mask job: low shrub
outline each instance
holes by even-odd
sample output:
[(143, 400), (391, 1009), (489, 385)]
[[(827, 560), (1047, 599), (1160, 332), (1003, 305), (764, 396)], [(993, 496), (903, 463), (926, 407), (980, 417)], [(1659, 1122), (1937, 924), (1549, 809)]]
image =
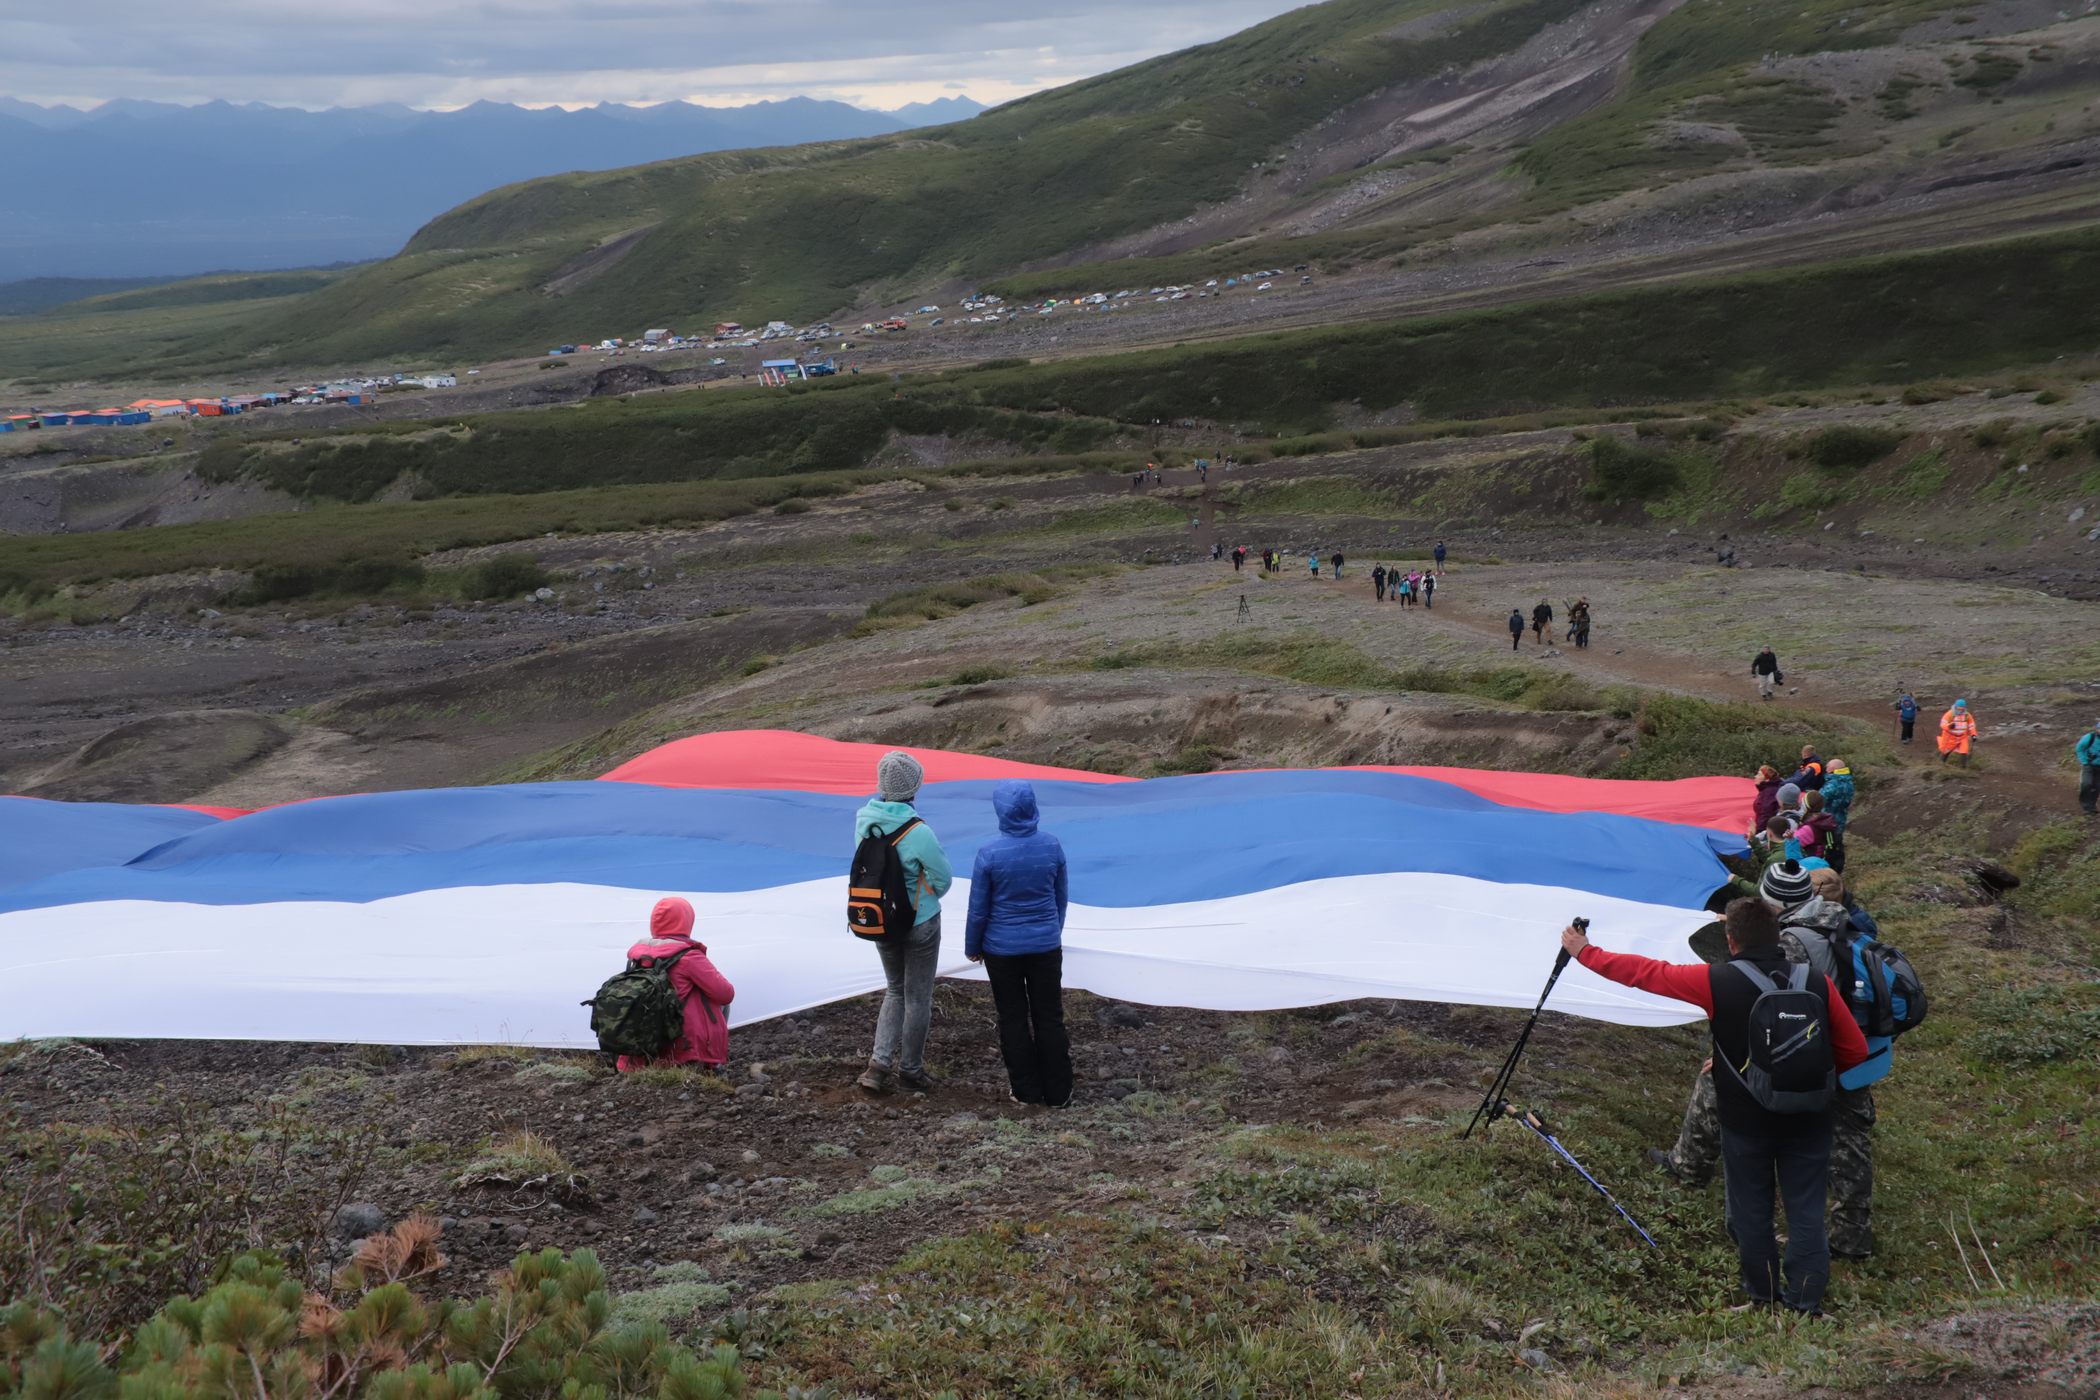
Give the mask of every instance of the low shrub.
[(1587, 493), (1592, 500), (1620, 504), (1650, 502), (1668, 495), (1682, 483), (1682, 469), (1675, 457), (1662, 450), (1635, 445), (1617, 437), (1603, 435), (1587, 444), (1591, 477)]
[(547, 584), (551, 577), (536, 559), (520, 554), (505, 554), (475, 564), (468, 569), (464, 581), (469, 596), (476, 599), (506, 599), (533, 592)]
[(1827, 427), (1810, 436), (1806, 445), (1808, 455), (1818, 465), (1827, 469), (1860, 469), (1887, 457), (1903, 440), (1904, 434), (1897, 430), (1872, 426), (1839, 424)]
[(424, 582), (428, 572), (417, 561), (364, 558), (340, 560), (330, 563), (277, 563), (261, 565), (254, 571), (247, 586), (236, 593), (232, 601), (241, 605), (265, 605), (318, 597), (374, 597), (398, 588), (414, 587)]
[[(0, 1392), (32, 1400), (86, 1400), (121, 1395), (166, 1400), (222, 1400), (229, 1396), (330, 1397), (347, 1400), (514, 1400), (518, 1397), (577, 1395), (609, 1400), (707, 1400), (750, 1395), (736, 1347), (719, 1344), (702, 1356), (671, 1340), (659, 1318), (670, 1310), (658, 1305), (619, 1314), (594, 1253), (547, 1250), (519, 1255), (482, 1299), (432, 1302), (418, 1296), (409, 1283), (441, 1261), (435, 1253), (436, 1222), (425, 1220), (404, 1248), (382, 1247), (391, 1237), (374, 1237), (326, 1295), (309, 1292), (283, 1265), (257, 1253), (236, 1257), (207, 1292), (171, 1299), (127, 1345), (69, 1327), (57, 1314), (23, 1301), (0, 1309)], [(720, 1302), (681, 1278), (684, 1289), (672, 1302)], [(753, 1400), (779, 1400), (776, 1392), (758, 1392)], [(659, 1289), (640, 1296), (660, 1305)]]

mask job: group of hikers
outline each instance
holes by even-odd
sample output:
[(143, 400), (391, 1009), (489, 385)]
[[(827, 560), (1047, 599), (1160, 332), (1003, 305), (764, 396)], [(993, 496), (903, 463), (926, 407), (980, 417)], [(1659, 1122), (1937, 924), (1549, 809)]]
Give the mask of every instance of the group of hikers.
[[(1589, 644), (1592, 621), (1591, 607), (1586, 596), (1566, 602), (1566, 641), (1586, 650)], [(1543, 645), (1554, 628), (1556, 614), (1549, 600), (1542, 597), (1532, 610), (1529, 625), (1537, 644)], [(1521, 609), (1513, 607), (1506, 624), (1512, 639), (1512, 651), (1521, 649), (1521, 639), (1526, 629), (1526, 619)]]
[[(1853, 776), (1843, 759), (1824, 760), (1811, 745), (1785, 777), (1769, 764), (1757, 773), (1751, 839), (1756, 876), (1739, 878), (1721, 916), (1727, 955), (1704, 964), (1674, 964), (1599, 948), (1574, 926), (1562, 932), (1563, 948), (1591, 971), (1611, 981), (1697, 1006), (1710, 1020), (1711, 1052), (1700, 1070), (1674, 1146), (1647, 1152), (1655, 1166), (1685, 1186), (1703, 1186), (1722, 1167), (1727, 1228), (1738, 1252), (1746, 1308), (1769, 1307), (1820, 1315), (1834, 1258), (1864, 1261), (1876, 1249), (1872, 1218), (1874, 1085), (1890, 1072), (1894, 1039), (1923, 1021), (1927, 999), (1916, 971), (1844, 884), (1844, 836), (1854, 796)], [(1774, 1233), (1775, 1201), (1786, 1222), (1783, 1254)]]
[[(1448, 553), (1447, 545), (1439, 539), (1432, 549), (1433, 568), (1402, 571), (1397, 567), (1379, 563), (1370, 571), (1376, 600), (1433, 607), (1433, 594), (1445, 570)], [(1306, 564), (1311, 578), (1318, 580), (1324, 563), (1330, 570), (1330, 578), (1341, 580), (1346, 560), (1344, 553), (1335, 550), (1324, 559), (1316, 549), (1306, 554)], [(1257, 556), (1260, 570), (1264, 577), (1282, 576), (1292, 555), (1287, 550), (1264, 547)], [(1243, 543), (1229, 553), (1235, 573), (1242, 572), (1250, 558), (1257, 558)], [(1212, 558), (1219, 558), (1219, 551), (1214, 548)]]
[[(973, 864), (964, 938), (965, 957), (984, 968), (991, 987), (1011, 1097), (1016, 1103), (1063, 1108), (1072, 1096), (1073, 1072), (1062, 1004), (1062, 936), (1068, 905), (1067, 859), (1058, 838), (1041, 830), (1034, 787), (1025, 781), (1004, 781), (991, 794), (1001, 835), (979, 848)], [(849, 881), (848, 924), (876, 947), (885, 982), (870, 1061), (856, 1083), (871, 1094), (932, 1091), (938, 1086), (924, 1064), (943, 934), (941, 898), (952, 888), (953, 872), (941, 843), (914, 807), (925, 774), (922, 765), (907, 752), (893, 751), (877, 765), (877, 794), (855, 814), (856, 853)], [(628, 1021), (646, 1023), (652, 987), (670, 1019), (646, 1052), (620, 1055), (622, 1073), (653, 1065), (722, 1067), (728, 1060), (727, 1010), (736, 992), (693, 935), (695, 914), (687, 899), (663, 898), (652, 912), (649, 935), (628, 949), (628, 970), (608, 982), (591, 1004), (601, 1045), (620, 1044)]]

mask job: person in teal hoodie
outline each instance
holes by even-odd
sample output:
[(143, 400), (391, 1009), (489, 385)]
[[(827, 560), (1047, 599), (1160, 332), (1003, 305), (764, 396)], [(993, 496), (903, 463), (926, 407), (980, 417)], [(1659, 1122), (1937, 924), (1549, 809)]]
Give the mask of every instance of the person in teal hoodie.
[(1849, 824), (1849, 811), (1856, 793), (1853, 776), (1846, 761), (1840, 757), (1828, 761), (1821, 791), (1823, 798), (1823, 810), (1833, 818), (1840, 834), (1844, 833)]
[[(899, 944), (878, 943), (886, 984), (870, 1062), (857, 1084), (872, 1093), (892, 1093), (900, 1085), (923, 1093), (936, 1087), (923, 1065), (941, 942), (941, 896), (948, 892), (953, 878), (949, 860), (932, 830), (923, 821), (897, 842), (896, 851), (905, 869), (916, 917), (911, 933)], [(855, 815), (855, 843), (876, 831), (891, 833), (918, 816), (913, 806), (924, 778), (924, 767), (908, 753), (893, 750), (877, 763), (878, 794)]]
[(2088, 816), (2100, 815), (2100, 720), (2096, 720), (2092, 728), (2079, 741), (2075, 749), (2075, 756), (2080, 768), (2079, 802), (2083, 813)]

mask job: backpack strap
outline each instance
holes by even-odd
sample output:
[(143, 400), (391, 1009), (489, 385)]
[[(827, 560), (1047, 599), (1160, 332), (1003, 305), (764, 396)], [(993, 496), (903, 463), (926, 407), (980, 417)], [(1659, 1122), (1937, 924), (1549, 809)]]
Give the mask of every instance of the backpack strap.
[(923, 825), (923, 820), (915, 816), (886, 838), (894, 849), (909, 832)]
[[(1762, 993), (1769, 993), (1778, 991), (1778, 985), (1764, 972), (1748, 960), (1731, 960), (1729, 965), (1741, 973)], [(1805, 972), (1805, 965), (1796, 964), (1795, 969)]]

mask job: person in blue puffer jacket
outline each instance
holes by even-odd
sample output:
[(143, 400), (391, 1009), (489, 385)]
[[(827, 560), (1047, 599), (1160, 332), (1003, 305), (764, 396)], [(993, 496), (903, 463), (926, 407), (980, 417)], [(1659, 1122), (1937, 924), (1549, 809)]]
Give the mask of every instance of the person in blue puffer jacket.
[(1001, 834), (978, 849), (973, 868), (964, 948), (969, 960), (985, 965), (998, 1015), (1001, 1049), (1014, 1101), (1062, 1108), (1071, 1098), (1073, 1072), (1062, 1004), (1062, 935), (1068, 904), (1068, 865), (1058, 838), (1040, 831), (1038, 802), (1031, 783), (1010, 780), (999, 783), (992, 794)]

